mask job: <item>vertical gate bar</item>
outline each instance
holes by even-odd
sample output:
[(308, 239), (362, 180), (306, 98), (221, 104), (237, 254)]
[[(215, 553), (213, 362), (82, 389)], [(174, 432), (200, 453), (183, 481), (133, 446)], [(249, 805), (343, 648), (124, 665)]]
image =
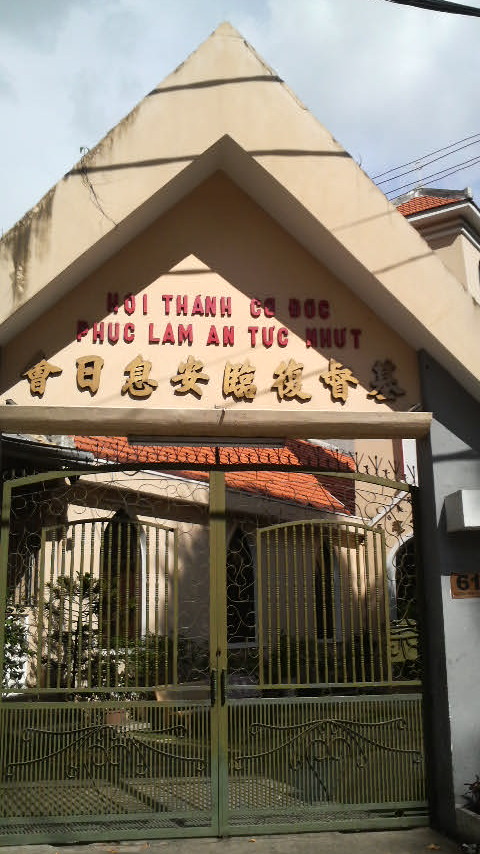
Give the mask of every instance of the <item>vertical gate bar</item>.
[(144, 607), (143, 602), (143, 588), (142, 565), (140, 549), (141, 547), (140, 528), (136, 520), (132, 525), (132, 531), (136, 534), (133, 538), (133, 545), (135, 550), (134, 569), (134, 595), (131, 602), (135, 602), (135, 611), (134, 615), (135, 629), (135, 680), (138, 687), (146, 687), (140, 672), (140, 665), (141, 661), (140, 652), (142, 641), (142, 629), (143, 611)]
[(348, 586), (349, 608), (350, 634), (350, 658), (352, 671), (351, 680), (355, 684), (357, 680), (357, 674), (355, 648), (355, 615), (353, 589), (353, 569), (351, 555), (351, 539), (352, 535), (351, 526), (346, 524), (347, 538), (347, 574)]
[(375, 666), (374, 659), (372, 613), (371, 590), (370, 550), (369, 541), (370, 540), (374, 549), (375, 545), (375, 535), (373, 531), (371, 532), (365, 530), (364, 537), (364, 565), (365, 587), (366, 626), (368, 639), (367, 642), (367, 653), (369, 661), (369, 667), (367, 670), (368, 681), (374, 681)]
[(314, 680), (317, 684), (320, 680), (319, 665), (319, 649), (318, 626), (317, 615), (316, 592), (315, 586), (316, 564), (315, 526), (311, 521), (309, 524), (310, 530), (310, 548), (311, 552), (310, 571), (310, 580), (313, 623), (314, 651)]
[[(120, 596), (121, 588), (122, 548), (126, 549), (123, 542), (124, 538), (123, 525), (119, 524), (112, 530), (112, 538), (113, 536), (113, 530), (117, 532), (115, 568), (114, 605), (115, 611), (113, 616), (114, 624), (114, 636), (110, 638), (110, 644), (113, 644), (114, 660), (114, 667), (115, 671), (113, 677), (116, 688), (119, 684), (120, 626), (120, 618), (123, 617), (125, 655), (127, 655), (128, 639), (127, 635), (129, 619), (128, 604), (125, 598), (128, 588), (128, 580), (127, 580), (123, 597)], [(127, 565), (125, 574), (128, 579), (128, 553), (126, 553), (127, 561)], [(112, 627), (112, 612), (109, 620)], [(127, 538), (129, 528), (127, 526)]]
[(338, 659), (337, 628), (336, 600), (335, 591), (335, 556), (333, 540), (333, 527), (331, 523), (328, 526), (328, 541), (329, 563), (330, 603), (332, 630), (332, 641), (334, 669), (334, 681), (338, 683)]
[[(210, 669), (216, 673), (218, 685), (223, 670), (227, 668), (227, 635), (226, 544), (226, 510), (225, 477), (223, 472), (211, 471), (209, 481), (210, 546)], [(211, 719), (211, 777), (213, 808), (212, 825), (220, 833), (224, 832), (228, 826), (228, 769), (227, 765), (228, 745), (228, 703), (221, 705), (221, 692), (217, 691), (216, 702), (210, 709)]]
[(105, 626), (104, 630), (105, 636), (106, 658), (105, 666), (106, 685), (110, 686), (111, 657), (110, 653), (111, 647), (111, 617), (112, 595), (112, 562), (113, 540), (113, 527), (109, 522), (105, 529), (107, 533), (106, 541), (107, 551), (107, 569), (106, 578), (104, 578), (104, 600), (107, 606), (105, 609), (104, 618)]
[[(289, 568), (290, 564), (286, 549), (284, 551), (285, 575), (285, 588), (286, 594), (284, 598), (285, 604), (285, 622), (286, 644), (286, 677), (287, 683), (290, 687), (292, 681), (291, 672), (291, 632), (290, 609), (290, 601), (289, 592), (291, 582)], [(277, 552), (279, 543), (278, 532), (278, 528), (276, 534), (276, 546)], [(285, 529), (285, 537), (286, 533), (287, 529)]]
[(293, 563), (294, 583), (293, 587), (294, 601), (295, 640), (295, 658), (296, 680), (297, 684), (301, 682), (300, 651), (300, 641), (299, 636), (300, 632), (299, 623), (298, 581), (298, 570), (297, 549), (296, 526), (293, 526), (292, 531)]
[(268, 674), (268, 684), (271, 684), (273, 680), (272, 665), (272, 636), (271, 599), (271, 556), (270, 531), (267, 531), (266, 535), (267, 541), (266, 554), (266, 587), (267, 609), (267, 652)]
[[(68, 636), (67, 649), (66, 676), (66, 687), (75, 687), (76, 669), (76, 660), (78, 636), (78, 623), (74, 631), (73, 625), (75, 617), (74, 612), (74, 601), (76, 593), (74, 570), (75, 538), (75, 526), (72, 526), (72, 533), (68, 577), (68, 606), (67, 629)], [(67, 562), (67, 534), (70, 526), (67, 525), (64, 530), (65, 550), (65, 562)], [(80, 622), (81, 600), (81, 582), (79, 582), (79, 605), (78, 622)]]
[(107, 561), (105, 557), (105, 550), (107, 545), (105, 533), (107, 529), (106, 524), (103, 520), (100, 524), (100, 537), (99, 560), (98, 566), (99, 588), (98, 640), (99, 648), (99, 662), (97, 679), (99, 684), (102, 684), (105, 671), (105, 664), (103, 656), (103, 651), (105, 646), (104, 639), (104, 635), (105, 631), (104, 627), (105, 605), (105, 569), (107, 565)]
[[(8, 567), (9, 549), (10, 521), (12, 498), (12, 484), (6, 481), (3, 485), (2, 498), (0, 548), (0, 680), (3, 676), (4, 658), (5, 628), (8, 586)], [(2, 692), (0, 683), (0, 703)], [(1, 719), (5, 722), (5, 717)]]
[[(173, 570), (173, 648), (172, 652), (173, 660), (173, 683), (178, 685), (178, 643), (179, 621), (179, 580), (178, 576), (179, 570), (178, 547), (178, 530), (175, 528), (174, 539)], [(166, 659), (166, 665), (168, 668), (168, 659)]]
[[(65, 656), (62, 647), (61, 639), (65, 629), (64, 625), (65, 617), (65, 591), (66, 569), (65, 533), (63, 525), (59, 530), (61, 531), (60, 552), (61, 550), (60, 572), (59, 574), (62, 580), (59, 597), (59, 625), (58, 632), (59, 634), (57, 647), (58, 651), (57, 684), (57, 688), (61, 688), (61, 678), (62, 668), (65, 664), (64, 660)], [(39, 604), (39, 614), (41, 611)], [(58, 581), (58, 575), (56, 580)]]
[[(51, 531), (50, 560), (49, 583), (49, 596), (47, 626), (46, 650), (45, 687), (51, 687), (51, 673), (53, 628), (53, 615), (54, 599), (53, 592), (55, 575), (58, 528), (43, 528), (41, 538), (39, 577), (39, 586), (37, 604), (39, 619), (41, 612), (43, 621), (45, 605), (40, 608), (40, 594), (44, 595), (46, 556), (46, 547), (47, 533)], [(39, 679), (41, 670), (39, 658), (37, 675)], [(59, 644), (57, 639), (57, 660), (59, 663)], [(37, 632), (41, 633), (39, 622)], [(37, 684), (40, 686), (40, 680)]]
[[(134, 575), (133, 579), (134, 589), (134, 595), (130, 598), (134, 603), (135, 612), (134, 616), (135, 628), (135, 675), (136, 685), (140, 688), (145, 687), (144, 676), (142, 665), (141, 651), (144, 644), (144, 639), (142, 629), (142, 624), (144, 617), (144, 581), (142, 569), (141, 544), (140, 527), (136, 519), (132, 525), (132, 537), (134, 553)], [(143, 648), (144, 658), (146, 655), (146, 651), (144, 645)]]
[[(322, 626), (322, 639), (324, 670), (323, 681), (327, 683), (331, 681), (329, 667), (328, 644), (327, 629), (328, 625), (326, 601), (326, 578), (325, 555), (325, 531), (328, 531), (328, 526), (323, 524), (320, 528), (320, 548), (319, 552), (320, 562), (320, 578), (321, 600)], [(318, 589), (317, 591), (316, 599), (318, 599)]]
[[(125, 527), (125, 543), (123, 551), (125, 555), (125, 560), (120, 560), (117, 569), (120, 585), (124, 577), (124, 603), (117, 607), (117, 622), (119, 618), (118, 612), (121, 608), (124, 612), (123, 626), (124, 630), (123, 646), (124, 650), (124, 680), (125, 686), (130, 686), (129, 669), (131, 654), (131, 646), (133, 642), (133, 685), (138, 686), (137, 623), (136, 616), (137, 608), (132, 615), (131, 602), (136, 593), (136, 566), (133, 585), (133, 590), (131, 590), (132, 538), (132, 522), (128, 521)], [(120, 631), (117, 631), (116, 645), (117, 655), (117, 662), (120, 655)], [(118, 663), (115, 676), (117, 686), (119, 683), (119, 668)], [(123, 557), (121, 548), (119, 557)], [(121, 531), (121, 525), (118, 530)]]
[[(145, 529), (144, 554), (145, 590), (144, 598), (145, 606), (145, 612), (144, 619), (142, 623), (142, 629), (144, 629), (144, 635), (145, 651), (144, 664), (143, 685), (149, 687), (156, 682), (152, 680), (152, 676), (149, 671), (150, 653), (150, 554), (150, 536), (151, 526), (146, 524)], [(141, 575), (142, 579), (141, 583), (143, 583), (143, 574), (141, 570)], [(143, 600), (143, 590), (142, 592), (142, 602)]]
[(312, 681), (312, 675), (310, 672), (310, 635), (309, 626), (310, 622), (309, 618), (307, 588), (307, 568), (306, 545), (305, 523), (301, 523), (302, 558), (303, 572), (302, 578), (303, 582), (304, 622), (305, 661), (305, 681), (309, 683)]
[[(90, 575), (89, 594), (88, 608), (89, 612), (88, 621), (88, 651), (87, 674), (87, 688), (92, 688), (92, 669), (93, 647), (93, 597), (95, 574), (95, 523), (90, 521), (90, 554), (89, 571)], [(97, 656), (99, 656), (100, 636), (98, 629), (99, 613), (97, 616), (97, 630), (98, 634), (97, 643)], [(98, 610), (101, 611), (101, 598), (99, 598), (98, 606)], [(99, 660), (98, 669), (102, 666)], [(99, 681), (99, 673), (97, 673), (97, 681)], [(102, 522), (100, 525), (102, 531)]]
[(264, 685), (264, 638), (263, 615), (264, 585), (262, 569), (263, 563), (263, 539), (261, 531), (257, 531), (257, 560), (256, 569), (257, 591), (257, 635), (259, 666), (259, 683), (260, 687)]
[(383, 564), (383, 560), (379, 561), (378, 556), (380, 542), (377, 531), (374, 538), (374, 566), (375, 588), (376, 620), (376, 631), (379, 649), (379, 666), (380, 670), (379, 677), (381, 681), (384, 681), (385, 659), (384, 639), (387, 631), (387, 624), (389, 621), (388, 599), (383, 596), (384, 606), (383, 610), (384, 616), (384, 622), (382, 622), (381, 603), (382, 585), (382, 576), (387, 577), (386, 566)]
[(79, 593), (79, 605), (80, 617), (77, 640), (77, 657), (78, 665), (77, 686), (82, 687), (82, 676), (83, 646), (84, 610), (85, 604), (84, 600), (85, 592), (85, 575), (84, 571), (85, 551), (86, 523), (81, 521), (80, 526), (80, 563), (79, 576), (80, 574), (79, 584), (80, 588)]
[(364, 646), (364, 639), (363, 634), (364, 630), (363, 619), (364, 595), (362, 581), (362, 576), (360, 560), (360, 550), (359, 533), (358, 528), (355, 528), (355, 554), (356, 562), (357, 584), (357, 597), (358, 619), (358, 630), (360, 661), (360, 673), (362, 682), (366, 682)]
[(386, 573), (387, 561), (385, 535), (384, 531), (379, 532), (380, 536), (382, 560), (385, 607), (385, 624), (386, 630), (385, 635), (387, 654), (387, 679), (390, 684), (393, 680), (392, 662), (391, 657), (391, 632), (389, 606), (389, 596), (387, 572)]
[(277, 655), (277, 682), (282, 682), (282, 666), (281, 645), (282, 641), (281, 636), (281, 619), (280, 586), (280, 561), (279, 556), (278, 541), (275, 542), (275, 559), (274, 563), (275, 573), (275, 593), (274, 597), (275, 601), (275, 620)]
[(342, 527), (339, 523), (336, 528), (337, 540), (337, 551), (338, 557), (337, 561), (338, 567), (338, 589), (340, 617), (341, 640), (342, 658), (342, 681), (347, 683), (346, 635), (347, 636), (345, 619), (344, 584), (344, 577), (342, 555)]
[[(45, 551), (46, 531), (43, 527), (41, 538), (39, 582), (38, 608), (37, 627), (37, 652), (36, 675), (37, 687), (40, 691), (42, 687), (51, 687), (49, 679), (50, 671), (50, 663), (51, 659), (49, 654), (46, 664), (46, 673), (43, 677), (42, 658), (44, 619), (45, 572)], [(58, 647), (57, 651), (57, 660), (58, 674), (60, 670), (60, 651)], [(47, 634), (48, 642), (53, 633), (49, 621)], [(52, 589), (50, 587), (50, 596), (49, 611), (51, 612)], [(43, 684), (45, 680), (46, 675), (48, 680), (46, 686)], [(52, 539), (52, 552), (53, 554), (54, 541)], [(60, 641), (58, 639), (58, 646)]]
[[(154, 551), (154, 632), (155, 636), (154, 657), (154, 684), (160, 684), (159, 663), (159, 648), (158, 639), (160, 634), (159, 629), (159, 602), (160, 580), (160, 551), (159, 546), (160, 532), (158, 528), (155, 528)], [(164, 571), (164, 585), (168, 588), (169, 578), (168, 549), (165, 550)], [(164, 626), (164, 656), (168, 656), (168, 621)], [(164, 684), (167, 683), (168, 667), (167, 672), (164, 676)]]

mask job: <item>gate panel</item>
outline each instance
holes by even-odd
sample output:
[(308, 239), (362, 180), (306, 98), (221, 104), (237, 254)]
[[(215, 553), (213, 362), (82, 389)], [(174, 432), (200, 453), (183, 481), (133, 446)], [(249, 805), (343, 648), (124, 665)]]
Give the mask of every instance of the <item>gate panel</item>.
[(230, 825), (246, 833), (288, 831), (294, 826), (310, 830), (343, 829), (371, 826), (386, 827), (390, 818), (398, 826), (400, 815), (411, 825), (420, 814), (419, 823), (424, 823), (425, 794), (421, 701), (419, 695), (394, 697), (290, 698), (247, 700), (229, 706), (230, 773), (228, 795)]
[(1, 755), (0, 782), (0, 838), (2, 842), (83, 840), (211, 834), (217, 832), (218, 794), (211, 775), (212, 718), (209, 663), (210, 627), (208, 486), (194, 482), (187, 487), (167, 475), (117, 471), (76, 476), (59, 473), (14, 481), (5, 488), (3, 556), (8, 611), (22, 644), (13, 649), (11, 631), (1, 646), (6, 655), (0, 711)]
[(412, 511), (408, 487), (377, 478), (295, 474), (285, 473), (281, 489), (289, 502), (258, 498), (268, 474), (250, 472), (249, 495), (227, 490), (227, 629), (228, 665), (224, 700), (228, 722), (228, 802), (224, 832), (245, 834), (370, 827), (409, 826), (428, 823), (425, 777)]
[(209, 747), (211, 739), (209, 704), (163, 704), (133, 701), (128, 704), (99, 702), (31, 703), (10, 703), (0, 705), (0, 726), (2, 734), (2, 779), (0, 787), (0, 823), (2, 844), (13, 844), (22, 839), (56, 842), (78, 839), (145, 838), (203, 831), (212, 834), (212, 788)]

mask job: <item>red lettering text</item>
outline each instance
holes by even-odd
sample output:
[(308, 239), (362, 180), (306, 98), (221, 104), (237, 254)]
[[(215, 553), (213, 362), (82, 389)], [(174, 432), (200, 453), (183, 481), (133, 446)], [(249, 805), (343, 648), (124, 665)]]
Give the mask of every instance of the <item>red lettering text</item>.
[(119, 297), (118, 293), (110, 293), (110, 291), (107, 295), (107, 312), (109, 313), (114, 312), (112, 313), (117, 313), (119, 309)]
[(89, 330), (89, 326), (88, 322), (80, 319), (77, 323), (77, 327), (76, 340), (79, 342), (82, 338), (86, 336)]
[(206, 296), (205, 299), (205, 316), (211, 316), (216, 317), (216, 297)]
[(188, 312), (188, 298), (185, 294), (185, 296), (177, 296), (176, 301), (176, 313), (178, 317), (181, 314), (186, 315)]
[(160, 338), (154, 334), (154, 324), (150, 322), (148, 329), (149, 329), (148, 338), (148, 343), (151, 344), (156, 344), (160, 343)]
[(183, 344), (186, 340), (190, 346), (193, 342), (193, 329), (191, 323), (186, 327), (179, 323), (178, 330), (178, 343)]
[(223, 328), (223, 346), (234, 346), (234, 327), (232, 326), (229, 327), (225, 326)]
[(171, 323), (168, 323), (165, 328), (164, 335), (163, 334), (162, 344), (175, 344), (175, 339)]
[(260, 300), (254, 298), (254, 299), (251, 300), (250, 305), (250, 313), (252, 317), (257, 318), (261, 315), (261, 304)]
[(202, 299), (201, 295), (197, 295), (194, 300), (194, 301), (191, 313), (193, 316), (197, 315), (204, 316), (204, 311)]
[(136, 305), (135, 295), (131, 293), (125, 296), (124, 301), (124, 308), (126, 315), (130, 316), (134, 313)]
[(360, 345), (360, 336), (362, 331), (363, 330), (359, 329), (354, 328), (356, 329), (350, 329), (350, 333), (352, 336), (354, 344), (354, 349), (359, 349)]
[(226, 316), (231, 317), (231, 297), (221, 297), (220, 302), (220, 312), (222, 317)]
[(108, 342), (113, 345), (117, 343), (119, 339), (120, 325), (117, 321), (117, 323), (108, 323), (107, 334)]
[(264, 347), (269, 348), (273, 345), (275, 326), (271, 327), (262, 327), (262, 343)]
[(216, 329), (215, 325), (211, 325), (206, 342), (207, 346), (212, 345), (218, 346), (220, 342)]
[(132, 343), (135, 338), (135, 327), (134, 323), (126, 323), (124, 327), (123, 338), (125, 343)]
[(162, 301), (164, 302), (165, 308), (165, 315), (169, 316), (170, 312), (170, 306), (171, 302), (173, 299), (173, 295), (162, 295)]
[(96, 342), (103, 343), (104, 339), (104, 322), (97, 323), (93, 323), (92, 337), (93, 343), (98, 343)]

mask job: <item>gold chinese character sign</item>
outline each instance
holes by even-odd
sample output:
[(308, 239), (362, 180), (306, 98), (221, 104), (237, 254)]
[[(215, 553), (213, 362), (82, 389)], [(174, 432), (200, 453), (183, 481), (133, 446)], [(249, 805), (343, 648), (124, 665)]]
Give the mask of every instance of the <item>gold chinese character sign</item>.
[(394, 401), (399, 397), (405, 395), (405, 390), (400, 387), (397, 379), (394, 375), (396, 368), (395, 364), (389, 359), (383, 361), (377, 360), (372, 367), (373, 379), (370, 384), (371, 388), (367, 396), (373, 398), (379, 402), (388, 401)]
[(302, 390), (302, 380), (303, 364), (296, 362), (291, 358), (288, 363), (282, 361), (274, 372), (275, 380), (272, 385), (272, 390), (277, 389), (278, 400), (298, 398), (301, 401), (307, 401), (311, 399), (312, 395)]
[(197, 383), (202, 382), (207, 383), (210, 379), (208, 375), (203, 372), (203, 362), (196, 360), (193, 356), (189, 356), (186, 362), (180, 363), (177, 374), (171, 378), (170, 382), (174, 385), (179, 385), (175, 390), (175, 394), (185, 394), (190, 392), (200, 398), (203, 393), (203, 388)]
[(331, 392), (331, 396), (334, 401), (340, 400), (345, 403), (347, 399), (349, 390), (348, 385), (356, 386), (360, 380), (354, 377), (351, 370), (345, 367), (334, 359), (330, 358), (328, 370), (320, 374), (320, 378), (326, 386), (330, 387)]
[(245, 362), (234, 364), (227, 362), (225, 368), (223, 382), (223, 394), (227, 396), (231, 395), (238, 400), (244, 398), (251, 401), (255, 396), (257, 391), (257, 387), (253, 382), (256, 370), (247, 359)]
[(153, 364), (148, 360), (144, 360), (140, 354), (127, 365), (124, 372), (128, 377), (121, 390), (122, 394), (129, 393), (130, 397), (143, 399), (148, 398), (158, 385), (157, 381), (150, 378), (150, 372)]
[(28, 379), (30, 386), (30, 391), (32, 395), (37, 395), (42, 397), (45, 391), (47, 379), (52, 375), (63, 373), (61, 368), (50, 363), (43, 358), (41, 361), (32, 366), (29, 370), (25, 371), (22, 375)]
[(100, 380), (100, 376), (104, 363), (104, 359), (99, 356), (87, 356), (76, 359), (77, 373), (77, 384), (80, 390), (89, 390), (92, 396), (98, 391)]

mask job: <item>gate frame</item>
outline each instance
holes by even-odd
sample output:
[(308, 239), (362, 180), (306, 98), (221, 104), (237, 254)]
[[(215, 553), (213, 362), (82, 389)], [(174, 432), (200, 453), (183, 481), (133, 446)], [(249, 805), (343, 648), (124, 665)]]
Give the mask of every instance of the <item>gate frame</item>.
[[(271, 470), (272, 462), (263, 464), (242, 463), (227, 466), (223, 464), (188, 463), (189, 470), (209, 470), (210, 480), (209, 524), (211, 589), (210, 624), (210, 672), (215, 682), (215, 688), (219, 687), (227, 668), (227, 644), (223, 650), (220, 646), (221, 623), (218, 619), (221, 601), (225, 614), (227, 595), (225, 573), (219, 585), (219, 573), (212, 570), (219, 560), (224, 566), (226, 559), (226, 504), (225, 471)], [(213, 806), (217, 805), (216, 815), (212, 814), (212, 825), (207, 828), (188, 828), (189, 836), (210, 836), (215, 831), (221, 835), (230, 832), (228, 817), (228, 803), (222, 795), (227, 789), (228, 779), (227, 755), (228, 735), (227, 707), (222, 711), (218, 702), (211, 707), (211, 766)], [(313, 469), (312, 465), (296, 466), (285, 464), (278, 469), (300, 473), (310, 472), (330, 478), (363, 482), (400, 490), (411, 495), (414, 538), (418, 586), (419, 618), (419, 642), (424, 668), (421, 690), (424, 696), (423, 713), (425, 718), (425, 693), (426, 685), (423, 635), (424, 589), (419, 530), (419, 487), (409, 483), (356, 471), (333, 471), (326, 469)], [(9, 552), (9, 524), (13, 489), (21, 486), (84, 475), (90, 472), (102, 473), (146, 468), (145, 463), (131, 463), (89, 464), (69, 469), (58, 469), (5, 480), (3, 486), (1, 516), (0, 565), (6, 566)], [(0, 669), (3, 669), (4, 647), (3, 642), (7, 584), (7, 573), (3, 571), (0, 575)], [(355, 821), (354, 826), (359, 829), (397, 827), (402, 826), (401, 819), (396, 818), (372, 819)], [(237, 834), (288, 832), (290, 826), (270, 825), (265, 830), (259, 827), (240, 830)], [(185, 463), (169, 463), (147, 464), (149, 471), (172, 471), (185, 469)], [(427, 730), (424, 724), (425, 748), (425, 764), (427, 795), (429, 803), (429, 751), (427, 747)], [(181, 835), (166, 828), (152, 833), (148, 838), (167, 838)], [(35, 834), (35, 841), (72, 841), (71, 837), (51, 839), (47, 834)], [(409, 818), (408, 826), (425, 825), (425, 818)], [(138, 834), (126, 830), (122, 833), (127, 838), (138, 838)], [(320, 831), (318, 825), (312, 825), (301, 830)], [(109, 835), (96, 835), (97, 839), (108, 839)], [(254, 448), (255, 439), (245, 443)], [(350, 830), (353, 826), (349, 821), (344, 828)], [(18, 843), (17, 837), (12, 844)]]

